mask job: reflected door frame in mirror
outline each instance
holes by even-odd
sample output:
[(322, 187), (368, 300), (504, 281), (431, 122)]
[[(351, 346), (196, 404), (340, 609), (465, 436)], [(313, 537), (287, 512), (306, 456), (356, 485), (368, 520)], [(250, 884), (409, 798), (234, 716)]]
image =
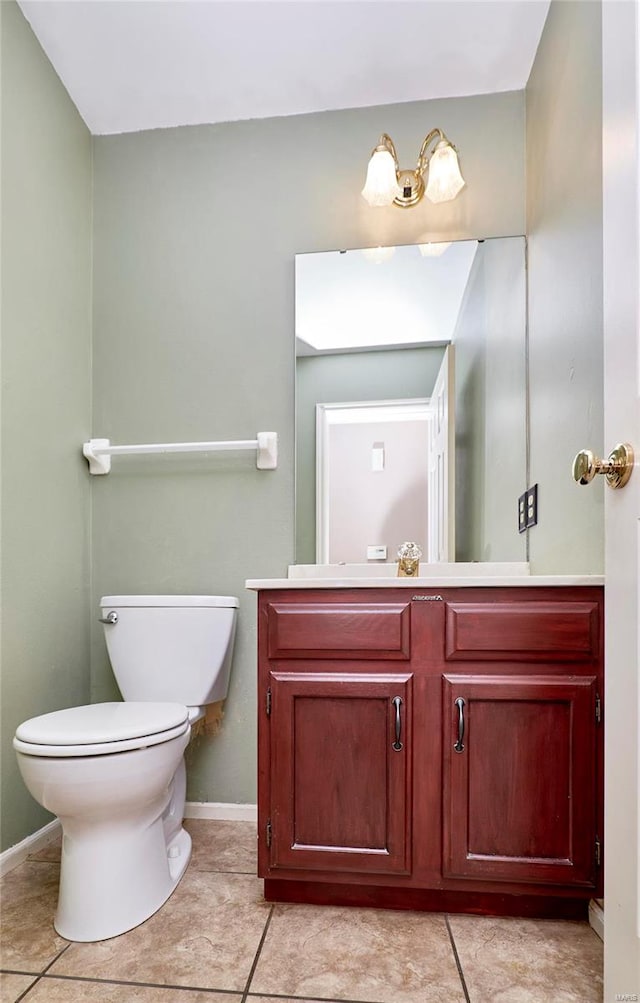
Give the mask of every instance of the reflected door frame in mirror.
[[(433, 440), (432, 427), (436, 424), (435, 403), (429, 397), (405, 400), (359, 401), (316, 404), (316, 561), (321, 564), (383, 562), (395, 561), (397, 548), (406, 539), (415, 538), (426, 551), (429, 539), (441, 536), (437, 528), (431, 530), (429, 523), (438, 515), (439, 507), (427, 503), (429, 488), (429, 447)], [(345, 539), (341, 529), (351, 525), (351, 536)], [(365, 536), (361, 541), (357, 534), (364, 531)], [(349, 455), (345, 464), (345, 445)], [(376, 537), (369, 540), (366, 532)]]

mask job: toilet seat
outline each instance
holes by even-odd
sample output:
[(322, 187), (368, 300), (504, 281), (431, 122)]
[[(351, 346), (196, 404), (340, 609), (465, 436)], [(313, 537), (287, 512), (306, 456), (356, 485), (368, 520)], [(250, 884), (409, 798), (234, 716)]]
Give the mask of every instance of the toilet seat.
[(190, 727), (188, 710), (184, 705), (167, 702), (113, 702), (69, 708), (37, 717), (20, 724), (12, 744), (16, 750), (28, 755), (48, 757), (80, 757), (118, 753), (153, 746), (183, 735)]

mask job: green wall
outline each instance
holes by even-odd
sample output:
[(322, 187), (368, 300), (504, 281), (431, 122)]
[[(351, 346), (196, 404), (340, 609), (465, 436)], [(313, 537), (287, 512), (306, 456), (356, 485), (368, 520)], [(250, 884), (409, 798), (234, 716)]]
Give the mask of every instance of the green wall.
[[(94, 138), (94, 434), (120, 442), (248, 438), (265, 429), (279, 432), (279, 469), (259, 473), (250, 454), (224, 454), (209, 458), (124, 458), (114, 461), (112, 473), (93, 482), (93, 611), (101, 594), (140, 591), (234, 594), (240, 598), (237, 647), (222, 733), (196, 742), (189, 756), (189, 798), (199, 800), (254, 803), (256, 795), (255, 595), (244, 590), (246, 578), (281, 577), (294, 557), (294, 255), (299, 252), (442, 239), (524, 233), (524, 94), (502, 94)], [(457, 145), (468, 186), (455, 202), (434, 206), (425, 201), (410, 213), (394, 208), (371, 210), (360, 196), (368, 155), (381, 131), (391, 132), (402, 161), (412, 163), (424, 134), (438, 124)], [(99, 627), (92, 618), (92, 699), (101, 700), (115, 693)]]
[(487, 240), (478, 245), (454, 336), (456, 376), (455, 420), (456, 438), (456, 559), (460, 561), (526, 561), (526, 535), (518, 533), (517, 500), (526, 488), (527, 460), (526, 393), (526, 303), (525, 238), (515, 237), (508, 240)]
[(1, 536), (2, 558), (2, 849), (14, 844), (52, 818), (33, 801), (22, 784), (11, 743), (17, 724), (32, 716), (89, 700), (89, 480), (79, 447), (90, 431), (91, 137), (15, 3), (0, 2), (1, 112), (2, 402), (2, 517)]
[(539, 483), (539, 524), (529, 532), (531, 570), (535, 573), (602, 573), (604, 561), (603, 477), (586, 488), (577, 486), (570, 475), (574, 455), (585, 446), (603, 456), (602, 117), (601, 70), (601, 5), (588, 0), (552, 3), (526, 92), (527, 178), (527, 222), (529, 270), (530, 483)]

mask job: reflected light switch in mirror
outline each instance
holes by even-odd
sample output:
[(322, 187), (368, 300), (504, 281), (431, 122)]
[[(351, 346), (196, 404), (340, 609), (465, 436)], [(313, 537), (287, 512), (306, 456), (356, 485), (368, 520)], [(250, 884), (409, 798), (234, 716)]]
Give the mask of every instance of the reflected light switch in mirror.
[(384, 470), (384, 464), (385, 460), (384, 453), (384, 442), (374, 442), (372, 447), (371, 460), (371, 469), (375, 472), (380, 472)]

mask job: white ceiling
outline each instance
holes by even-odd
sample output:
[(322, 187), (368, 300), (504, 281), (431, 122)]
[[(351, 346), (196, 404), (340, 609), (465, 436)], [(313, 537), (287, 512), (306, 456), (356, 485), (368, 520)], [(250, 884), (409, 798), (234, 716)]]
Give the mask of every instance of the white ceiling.
[(521, 89), (526, 85), (550, 0), (261, 0), (21, 0), (20, 6), (89, 129), (96, 135), (293, 114)]
[(452, 341), (478, 244), (474, 239), (441, 245), (445, 252), (439, 257), (423, 257), (417, 246), (391, 247), (392, 257), (379, 263), (369, 259), (362, 250), (333, 251), (295, 255), (295, 310), (296, 354), (300, 356), (343, 350), (402, 347), (413, 344), (443, 343)]

